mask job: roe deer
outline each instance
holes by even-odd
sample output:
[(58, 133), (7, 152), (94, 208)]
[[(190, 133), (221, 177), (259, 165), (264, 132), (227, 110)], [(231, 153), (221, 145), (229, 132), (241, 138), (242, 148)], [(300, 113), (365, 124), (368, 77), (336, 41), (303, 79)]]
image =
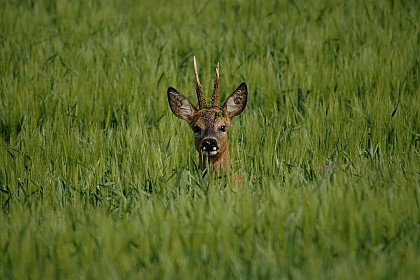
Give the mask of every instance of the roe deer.
[(203, 90), (199, 80), (197, 69), (196, 61), (194, 56), (194, 67), (196, 90), (199, 105), (198, 109), (185, 97), (172, 87), (169, 87), (167, 93), (170, 107), (173, 113), (179, 118), (187, 121), (194, 133), (195, 141), (195, 147), (199, 154), (199, 163), (202, 170), (206, 170), (208, 164), (212, 165), (217, 174), (220, 170), (226, 173), (230, 173), (231, 169), (231, 164), (228, 146), (228, 140), (227, 131), (230, 125), (231, 119), (242, 112), (245, 108), (247, 103), (247, 84), (241, 83), (234, 92), (230, 95), (222, 106), (219, 105), (219, 65), (216, 66), (216, 72), (213, 93), (211, 101), (211, 105), (207, 105), (206, 99), (203, 95)]

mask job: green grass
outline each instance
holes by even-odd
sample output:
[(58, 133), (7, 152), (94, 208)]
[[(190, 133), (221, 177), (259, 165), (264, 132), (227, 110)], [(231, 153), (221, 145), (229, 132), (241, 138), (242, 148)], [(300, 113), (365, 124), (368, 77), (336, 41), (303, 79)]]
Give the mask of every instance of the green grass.
[[(419, 1), (296, 1), (105, 1), (0, 1), (0, 252), (0, 278), (5, 279), (178, 279), (419, 279), (420, 239), (420, 22)], [(235, 173), (243, 177), (243, 183), (210, 177), (201, 178), (192, 133), (186, 124), (172, 115), (167, 103), (166, 90), (170, 85), (195, 101), (192, 56), (197, 58), (201, 81), (208, 96), (212, 89), (214, 65), (220, 61), (221, 98), (225, 98), (244, 80), (249, 88), (248, 107), (233, 122), (230, 132), (230, 147)]]

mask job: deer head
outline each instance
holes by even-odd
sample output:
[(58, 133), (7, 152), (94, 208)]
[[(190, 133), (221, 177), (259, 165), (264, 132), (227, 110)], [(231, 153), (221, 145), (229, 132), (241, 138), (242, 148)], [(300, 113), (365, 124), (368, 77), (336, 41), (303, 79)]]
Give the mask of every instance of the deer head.
[(227, 133), (232, 118), (239, 114), (245, 109), (247, 102), (247, 87), (245, 83), (240, 84), (227, 99), (221, 107), (219, 103), (219, 65), (216, 66), (216, 72), (212, 97), (211, 101), (211, 105), (207, 105), (199, 79), (197, 69), (196, 61), (194, 56), (194, 67), (196, 90), (199, 105), (198, 109), (185, 97), (172, 87), (169, 87), (167, 93), (170, 107), (173, 113), (179, 118), (187, 121), (194, 133), (195, 143), (195, 147), (199, 154), (200, 169), (206, 170), (207, 164), (211, 164), (217, 171), (222, 170), (225, 172), (229, 172), (231, 168), (230, 156), (228, 146), (228, 137)]

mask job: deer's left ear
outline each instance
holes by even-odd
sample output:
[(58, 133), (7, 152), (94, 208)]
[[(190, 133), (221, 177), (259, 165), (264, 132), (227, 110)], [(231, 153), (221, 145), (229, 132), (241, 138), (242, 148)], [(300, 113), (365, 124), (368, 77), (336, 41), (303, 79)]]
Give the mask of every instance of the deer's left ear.
[(189, 122), (190, 122), (192, 118), (197, 111), (197, 110), (188, 99), (181, 94), (175, 89), (171, 87), (169, 87), (167, 92), (169, 105), (172, 111), (178, 118), (183, 119)]
[(228, 97), (223, 106), (223, 108), (228, 114), (229, 118), (233, 118), (235, 116), (239, 114), (245, 109), (247, 102), (247, 86), (245, 83), (241, 83), (235, 91)]

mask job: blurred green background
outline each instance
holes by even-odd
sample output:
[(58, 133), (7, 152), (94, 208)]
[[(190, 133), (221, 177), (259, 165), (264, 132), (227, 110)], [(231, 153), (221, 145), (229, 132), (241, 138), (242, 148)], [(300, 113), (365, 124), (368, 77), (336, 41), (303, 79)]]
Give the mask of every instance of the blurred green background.
[[(99, 279), (274, 278), (279, 279), (420, 279), (420, 206), (420, 123), (419, 119), (420, 5), (417, 1), (160, 1), (59, 1), (0, 1), (0, 8), (0, 267), (0, 279), (94, 278)], [(214, 66), (220, 61), (220, 85), (222, 101), (244, 80), (249, 90), (247, 109), (233, 121), (229, 132), (231, 156), (235, 173), (244, 179), (240, 182), (209, 176), (202, 178), (193, 144), (193, 134), (185, 123), (173, 116), (167, 103), (166, 90), (171, 85), (195, 102), (192, 57), (197, 57), (200, 79), (208, 98), (212, 89)]]

